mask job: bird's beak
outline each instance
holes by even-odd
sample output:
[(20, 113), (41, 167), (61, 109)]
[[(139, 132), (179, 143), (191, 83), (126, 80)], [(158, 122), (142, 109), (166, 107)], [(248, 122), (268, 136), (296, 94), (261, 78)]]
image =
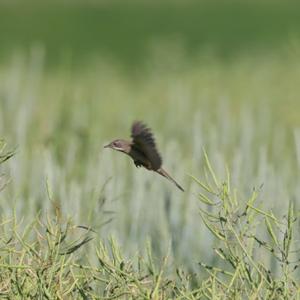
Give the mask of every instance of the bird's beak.
[(105, 148), (111, 148), (111, 146), (112, 145), (108, 144), (103, 147)]

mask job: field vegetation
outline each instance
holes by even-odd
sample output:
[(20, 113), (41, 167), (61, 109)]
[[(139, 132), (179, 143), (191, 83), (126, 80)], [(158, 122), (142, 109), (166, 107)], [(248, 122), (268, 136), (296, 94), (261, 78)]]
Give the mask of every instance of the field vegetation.
[[(113, 52), (108, 55), (102, 44), (86, 37), (86, 43), (93, 50), (76, 49), (81, 33), (66, 46), (58, 41), (59, 36), (48, 34), (45, 26), (32, 26), (32, 36), (41, 38), (45, 33), (45, 40), (30, 40), (30, 30), (17, 24), (10, 34), (3, 35), (4, 45), (0, 53), (0, 297), (6, 299), (298, 299), (300, 294), (299, 252), (300, 158), (300, 108), (298, 79), (300, 75), (298, 27), (293, 6), (274, 5), (267, 14), (265, 1), (260, 10), (248, 3), (248, 10), (232, 5), (242, 14), (257, 16), (261, 22), (281, 16), (284, 24), (278, 32), (276, 27), (253, 35), (250, 48), (245, 37), (236, 33), (234, 41), (229, 39), (231, 27), (225, 26), (235, 10), (224, 11), (208, 4), (202, 8), (204, 14), (219, 15), (226, 38), (222, 42), (215, 27), (211, 27), (213, 40), (208, 39), (209, 31), (192, 31), (188, 17), (195, 18), (195, 7), (186, 5), (182, 11), (174, 6), (173, 16), (184, 16), (185, 27), (181, 33), (187, 41), (170, 32), (164, 32), (156, 39), (151, 38), (157, 34), (145, 24), (141, 32), (129, 34), (126, 39), (133, 42), (139, 36), (141, 48), (135, 62), (131, 42), (125, 45), (123, 56), (115, 27), (106, 20), (115, 44), (103, 43)], [(145, 121), (153, 130), (166, 168), (186, 190), (184, 194), (162, 177), (135, 167), (127, 157), (102, 148), (113, 139), (129, 137), (131, 123), (136, 119)], [(70, 22), (74, 24), (93, 12), (93, 6), (86, 6), (81, 15), (77, 4), (69, 10), (66, 2), (57, 20), (64, 31), (73, 26), (62, 25), (68, 11)], [(36, 4), (24, 11), (23, 17), (38, 23), (38, 12), (47, 13), (43, 7)], [(0, 22), (7, 25), (9, 13), (16, 21), (20, 13), (18, 5), (0, 4), (7, 15)], [(167, 19), (166, 7), (156, 3), (150, 12), (162, 20)], [(128, 15), (139, 12), (141, 23), (149, 7), (139, 4)], [(101, 4), (97, 9), (116, 11), (118, 1), (110, 5)], [(240, 17), (245, 30), (251, 24), (250, 19)], [(47, 17), (52, 20), (58, 4), (52, 6)], [(98, 23), (92, 17), (88, 26), (95, 27)], [(23, 42), (15, 37), (19, 35), (29, 38)], [(51, 50), (55, 43), (62, 46), (55, 51)], [(264, 34), (272, 39), (265, 41)]]

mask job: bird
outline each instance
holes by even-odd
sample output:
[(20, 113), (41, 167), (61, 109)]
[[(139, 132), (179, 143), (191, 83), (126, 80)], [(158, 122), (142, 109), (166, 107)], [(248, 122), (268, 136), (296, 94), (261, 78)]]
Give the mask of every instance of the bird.
[(153, 171), (157, 173), (166, 178), (177, 186), (180, 190), (184, 192), (183, 187), (176, 182), (164, 169), (162, 166), (162, 158), (160, 154), (157, 149), (155, 139), (150, 128), (146, 124), (141, 121), (136, 121), (132, 124), (131, 131), (131, 139), (130, 141), (122, 139), (116, 139), (103, 147), (105, 148), (109, 148), (126, 154), (132, 158), (136, 167), (143, 167), (149, 171)]

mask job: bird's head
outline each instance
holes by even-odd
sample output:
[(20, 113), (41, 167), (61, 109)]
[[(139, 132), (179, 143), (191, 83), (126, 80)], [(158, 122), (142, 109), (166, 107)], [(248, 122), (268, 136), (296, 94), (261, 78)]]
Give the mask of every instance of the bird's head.
[(117, 151), (124, 152), (128, 152), (130, 149), (130, 142), (124, 140), (118, 139), (117, 139), (104, 146), (104, 148), (110, 148)]

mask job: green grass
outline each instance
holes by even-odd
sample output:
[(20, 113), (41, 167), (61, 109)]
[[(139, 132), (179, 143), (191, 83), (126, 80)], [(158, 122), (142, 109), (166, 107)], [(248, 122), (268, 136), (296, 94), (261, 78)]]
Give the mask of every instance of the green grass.
[[(1, 278), (0, 293), (4, 299), (129, 299), (220, 299), (228, 298), (237, 299), (249, 298), (254, 299), (296, 299), (299, 295), (299, 233), (297, 229), (299, 222), (293, 201), (290, 201), (286, 215), (278, 219), (271, 211), (262, 210), (258, 202), (259, 190), (253, 190), (244, 204), (238, 196), (238, 191), (232, 188), (230, 173), (223, 182), (217, 177), (205, 152), (204, 153), (206, 181), (200, 181), (194, 178), (199, 190), (198, 198), (201, 203), (199, 214), (207, 230), (207, 236), (218, 241), (211, 250), (219, 261), (209, 266), (204, 258), (199, 258), (198, 266), (207, 272), (206, 278), (199, 272), (190, 272), (178, 267), (174, 269), (174, 258), (171, 254), (171, 244), (162, 260), (157, 262), (152, 253), (152, 242), (148, 243), (145, 255), (138, 252), (129, 259), (125, 257), (117, 243), (112, 237), (106, 242), (90, 227), (75, 225), (71, 219), (65, 219), (59, 206), (53, 201), (51, 191), (48, 185), (48, 201), (52, 202), (54, 210), (53, 214), (42, 217), (39, 215), (26, 225), (23, 220), (19, 221), (15, 215), (1, 222), (0, 257)], [(4, 161), (12, 157), (10, 152), (1, 156)]]
[[(146, 59), (132, 69), (124, 69), (125, 57), (120, 64), (112, 55), (109, 61), (97, 45), (87, 44), (101, 52), (94, 56), (87, 50), (87, 60), (78, 57), (80, 63), (74, 67), (77, 40), (72, 38), (71, 56), (67, 55), (48, 68), (55, 38), (45, 35), (44, 46), (32, 46), (33, 40), (28, 40), (29, 51), (13, 51), (0, 62), (0, 135), (2, 139), (0, 148), (0, 296), (7, 299), (175, 299), (291, 299), (299, 297), (299, 220), (300, 112), (298, 79), (300, 75), (299, 55), (300, 47), (296, 34), (285, 36), (294, 25), (290, 25), (282, 26), (283, 44), (277, 28), (264, 49), (254, 33), (254, 51), (248, 51), (246, 38), (234, 33), (236, 41), (230, 41), (225, 33), (223, 46), (214, 44), (212, 40), (220, 42), (218, 31), (206, 32), (208, 48), (195, 47), (192, 57), (188, 45), (170, 37), (169, 32), (149, 50), (146, 45), (160, 22), (141, 43), (147, 51), (137, 50)], [(166, 169), (187, 190), (183, 194), (165, 179), (145, 170), (137, 169), (127, 157), (102, 147), (112, 139), (129, 137), (131, 123), (137, 119), (143, 120), (153, 129)], [(23, 34), (16, 23), (16, 34), (7, 34), (5, 45), (9, 51), (15, 50), (14, 37), (32, 32), (25, 25)], [(225, 60), (214, 49), (224, 53), (224, 47), (232, 54), (231, 59)], [(128, 51), (136, 46), (134, 35), (128, 35)], [(189, 26), (185, 24), (182, 35), (193, 41)], [(57, 21), (65, 31), (69, 28), (62, 23), (71, 18), (57, 16)], [(122, 52), (122, 41), (116, 41), (115, 50)], [(46, 28), (33, 26), (32, 33)], [(168, 10), (164, 8), (159, 12), (164, 16)], [(230, 29), (220, 19), (225, 31)], [(9, 20), (1, 17), (0, 24)], [(289, 9), (289, 15), (298, 11)], [(259, 22), (268, 22), (262, 17)], [(177, 10), (179, 15), (185, 11)]]
[[(18, 56), (0, 68), (1, 115), (0, 120), (0, 134), (12, 148), (17, 147), (16, 157), (7, 163), (5, 169), (12, 179), (8, 187), (2, 192), (0, 205), (3, 214), (9, 214), (14, 207), (18, 216), (31, 219), (38, 213), (51, 210), (51, 203), (45, 199), (47, 181), (53, 192), (53, 199), (60, 205), (64, 215), (72, 217), (75, 223), (98, 228), (102, 236), (114, 235), (121, 241), (127, 255), (144, 245), (148, 237), (155, 238), (154, 247), (157, 254), (164, 254), (171, 240), (176, 261), (192, 265), (204, 254), (210, 261), (214, 256), (194, 237), (206, 235), (203, 225), (199, 218), (194, 194), (195, 188), (187, 174), (203, 178), (203, 163), (202, 146), (206, 150), (218, 174), (223, 177), (226, 165), (232, 175), (233, 184), (244, 194), (264, 183), (261, 198), (265, 206), (278, 212), (287, 210), (289, 199), (297, 198), (299, 175), (299, 118), (298, 89), (294, 82), (299, 76), (299, 66), (295, 56), (245, 57), (240, 57), (233, 63), (228, 64), (217, 61), (200, 61), (192, 67), (177, 59), (177, 71), (172, 64), (157, 65), (144, 71), (143, 77), (128, 76), (113, 65), (102, 63), (87, 66), (79, 72), (66, 68), (48, 73), (43, 70), (43, 60), (37, 51), (29, 60)], [(103, 149), (104, 144), (116, 137), (129, 137), (130, 124), (136, 119), (142, 119), (153, 128), (167, 170), (187, 189), (187, 193), (181, 194), (169, 183), (154, 174), (135, 168), (127, 157)], [(103, 227), (100, 226), (111, 218), (112, 222)], [(191, 255), (185, 256), (188, 248)]]

